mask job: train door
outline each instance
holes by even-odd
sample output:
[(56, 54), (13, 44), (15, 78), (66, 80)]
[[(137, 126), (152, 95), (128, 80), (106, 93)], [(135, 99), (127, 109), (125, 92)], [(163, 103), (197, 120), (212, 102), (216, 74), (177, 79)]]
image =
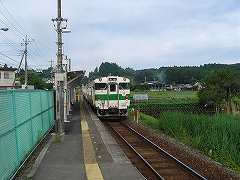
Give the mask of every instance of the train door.
[(109, 108), (112, 109), (110, 108), (114, 109), (118, 109), (119, 108), (119, 104), (118, 100), (119, 102), (118, 89), (118, 84), (116, 83), (110, 83), (109, 86)]

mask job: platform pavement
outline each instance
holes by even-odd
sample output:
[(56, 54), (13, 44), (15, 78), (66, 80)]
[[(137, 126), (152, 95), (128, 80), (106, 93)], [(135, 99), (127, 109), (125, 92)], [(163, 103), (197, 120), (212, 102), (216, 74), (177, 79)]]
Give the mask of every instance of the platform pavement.
[(102, 173), (105, 180), (146, 180), (132, 164), (114, 138), (109, 130), (104, 124), (96, 115), (92, 110), (89, 105), (88, 106), (85, 102), (86, 114), (87, 112), (85, 120), (87, 121), (90, 128), (89, 130), (92, 140), (95, 151), (95, 156)]
[(73, 110), (73, 114), (72, 119), (70, 124), (67, 128), (66, 134), (64, 138), (64, 142), (60, 143), (52, 143), (49, 148), (47, 152), (35, 174), (33, 178), (35, 180), (83, 180), (87, 179), (86, 177), (84, 165), (84, 158), (82, 153), (82, 138), (80, 124), (80, 110), (79, 105), (74, 105)]
[[(127, 157), (124, 154), (121, 149), (99, 119), (96, 116), (88, 106), (84, 106), (80, 111), (79, 105), (75, 105), (73, 109), (73, 116), (70, 125), (67, 129), (63, 143), (52, 143), (42, 161), (33, 178), (35, 180), (94, 180), (98, 179), (111, 180), (129, 180), (127, 179), (136, 180), (145, 179), (131, 163)], [(85, 113), (81, 112), (85, 109)], [(93, 168), (92, 165), (96, 165)], [(96, 178), (92, 176), (98, 176)], [(90, 164), (87, 162), (90, 161)]]

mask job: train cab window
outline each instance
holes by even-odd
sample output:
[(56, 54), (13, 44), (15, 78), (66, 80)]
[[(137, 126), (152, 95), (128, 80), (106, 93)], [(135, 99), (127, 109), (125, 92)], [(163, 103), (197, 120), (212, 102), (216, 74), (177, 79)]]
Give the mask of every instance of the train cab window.
[(110, 92), (116, 92), (116, 84), (110, 84)]
[(128, 83), (119, 83), (119, 89), (121, 90), (125, 90), (130, 89), (130, 84)]
[(107, 88), (107, 84), (105, 83), (95, 83), (95, 90), (106, 90)]

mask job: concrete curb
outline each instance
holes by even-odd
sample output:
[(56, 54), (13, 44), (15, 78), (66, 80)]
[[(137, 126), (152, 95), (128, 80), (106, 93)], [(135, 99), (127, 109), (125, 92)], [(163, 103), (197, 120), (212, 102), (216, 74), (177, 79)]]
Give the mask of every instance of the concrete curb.
[(30, 179), (32, 179), (40, 165), (47, 152), (48, 149), (52, 143), (54, 138), (52, 137), (54, 136), (52, 136), (46, 145), (41, 151), (38, 156), (31, 168), (30, 172), (27, 174), (27, 178)]

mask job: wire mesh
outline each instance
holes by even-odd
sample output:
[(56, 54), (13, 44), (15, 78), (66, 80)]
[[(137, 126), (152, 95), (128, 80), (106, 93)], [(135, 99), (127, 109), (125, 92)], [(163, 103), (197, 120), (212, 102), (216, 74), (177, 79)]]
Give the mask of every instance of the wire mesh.
[(2, 180), (9, 179), (14, 173), (43, 136), (54, 124), (54, 106), (53, 91), (27, 90), (2, 90), (0, 93), (0, 179)]

